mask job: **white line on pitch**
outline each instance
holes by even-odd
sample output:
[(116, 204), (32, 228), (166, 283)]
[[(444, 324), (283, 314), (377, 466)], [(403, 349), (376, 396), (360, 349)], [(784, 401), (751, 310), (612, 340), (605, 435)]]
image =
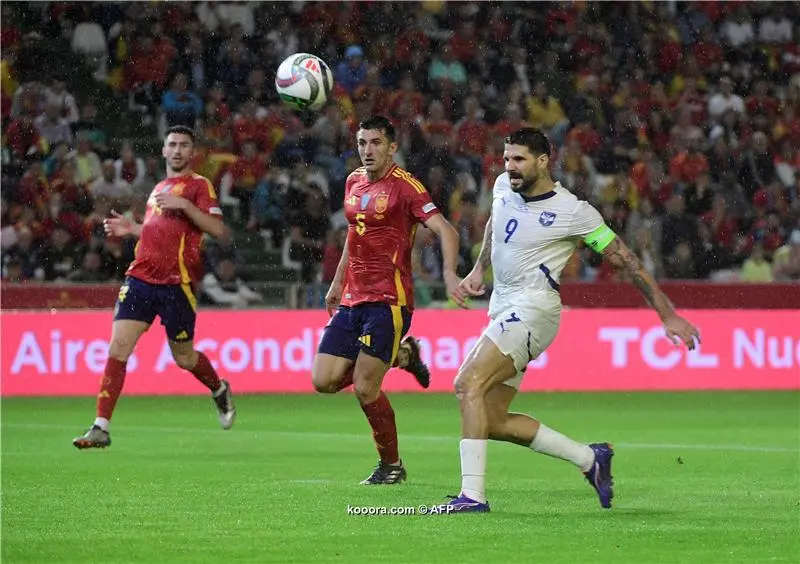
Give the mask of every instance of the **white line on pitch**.
[[(800, 448), (758, 445), (732, 444), (695, 444), (661, 443), (637, 443), (613, 442), (615, 449), (643, 450), (647, 449), (729, 451), (772, 453), (795, 453), (800, 454)], [(369, 434), (308, 432), (304, 431), (280, 431), (253, 429), (240, 430), (235, 428), (230, 434), (241, 434), (283, 437), (297, 437), (321, 439), (364, 440)], [(219, 429), (135, 426), (120, 426), (125, 432), (148, 432), (171, 433), (206, 434), (211, 433), (220, 434)], [(1, 428), (20, 429), (47, 429), (80, 432), (79, 428), (62, 424), (10, 423), (3, 424)], [(403, 440), (430, 442), (456, 442), (460, 439), (456, 436), (429, 435), (398, 435)]]

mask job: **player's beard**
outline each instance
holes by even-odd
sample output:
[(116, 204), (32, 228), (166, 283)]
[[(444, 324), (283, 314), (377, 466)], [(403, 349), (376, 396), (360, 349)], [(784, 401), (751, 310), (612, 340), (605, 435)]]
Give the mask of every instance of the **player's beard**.
[(531, 177), (527, 178), (523, 175), (519, 173), (509, 173), (509, 179), (522, 179), (522, 183), (518, 185), (511, 184), (511, 189), (516, 193), (525, 193), (532, 189), (535, 185), (538, 180), (538, 173), (534, 171)]
[(179, 165), (172, 162), (169, 163), (170, 170), (174, 173), (180, 173), (186, 170), (188, 166), (189, 162), (188, 160), (179, 161)]

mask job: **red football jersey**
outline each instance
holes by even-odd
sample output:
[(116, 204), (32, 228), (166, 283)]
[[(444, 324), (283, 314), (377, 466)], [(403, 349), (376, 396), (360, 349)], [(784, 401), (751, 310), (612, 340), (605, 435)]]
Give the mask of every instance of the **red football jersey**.
[(163, 210), (155, 204), (155, 196), (160, 193), (171, 192), (189, 200), (203, 212), (221, 217), (222, 213), (214, 188), (210, 181), (199, 174), (190, 173), (179, 177), (168, 178), (157, 184), (148, 199), (146, 212), (139, 240), (136, 247), (135, 257), (127, 271), (128, 275), (152, 284), (185, 284), (199, 280), (203, 273), (202, 248), (203, 232), (180, 210)]
[(411, 256), (416, 226), (440, 212), (421, 183), (409, 173), (394, 164), (383, 178), (370, 183), (365, 168), (360, 168), (350, 174), (346, 182), (344, 209), (349, 224), (348, 243), (349, 262), (341, 304), (347, 306), (370, 302), (381, 302), (413, 308), (413, 290)]

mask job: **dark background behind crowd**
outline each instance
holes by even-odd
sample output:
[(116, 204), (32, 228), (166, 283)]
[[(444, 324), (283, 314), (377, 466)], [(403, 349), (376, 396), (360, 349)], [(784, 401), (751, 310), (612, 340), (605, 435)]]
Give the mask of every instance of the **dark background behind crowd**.
[[(540, 127), (551, 136), (554, 179), (593, 203), (657, 278), (768, 281), (800, 279), (800, 11), (798, 3), (738, 2), (467, 3), (435, 2), (279, 2), (84, 2), (2, 3), (2, 273), (5, 283), (29, 280), (92, 282), (120, 280), (133, 253), (133, 241), (104, 238), (101, 221), (113, 208), (141, 220), (149, 191), (165, 176), (159, 142), (168, 125), (188, 124), (199, 134), (195, 170), (213, 180), (238, 235), (231, 241), (211, 242), (207, 251), (206, 301), (242, 307), (264, 299), (250, 287), (298, 283), (307, 290), (302, 304), (317, 305), (341, 253), (346, 223), (341, 213), (344, 179), (359, 163), (353, 137), (360, 119), (379, 113), (392, 118), (398, 129), (398, 163), (418, 176), (461, 235), (461, 272), (467, 272), (476, 256), (490, 204), (493, 180), (502, 170), (503, 136), (524, 125)], [(294, 52), (316, 53), (331, 65), (335, 79), (333, 101), (317, 113), (296, 113), (279, 103), (272, 83), (279, 62)], [(429, 290), (440, 285), (440, 257), (435, 237), (420, 229), (413, 255), (421, 303), (430, 301)], [(566, 268), (563, 279), (608, 280), (618, 276), (583, 248)]]

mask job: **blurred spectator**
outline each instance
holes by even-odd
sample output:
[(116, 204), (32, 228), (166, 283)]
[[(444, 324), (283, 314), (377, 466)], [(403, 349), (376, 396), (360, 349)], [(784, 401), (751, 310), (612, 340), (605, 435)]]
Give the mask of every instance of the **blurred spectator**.
[(257, 185), (267, 171), (267, 167), (263, 159), (257, 152), (256, 143), (252, 140), (244, 141), (242, 156), (238, 157), (231, 170), (233, 182), (233, 188), (231, 195), (239, 199), (240, 203), (241, 216), (248, 222), (254, 219), (251, 208)]
[(38, 132), (48, 142), (49, 146), (53, 147), (60, 143), (65, 143), (72, 146), (72, 132), (67, 120), (61, 117), (61, 109), (58, 105), (50, 104), (46, 108), (45, 113), (36, 118), (34, 122)]
[(781, 281), (794, 280), (800, 280), (800, 227), (793, 230), (786, 244), (776, 250), (773, 256), (773, 273), (775, 280)]
[(533, 95), (527, 99), (528, 120), (532, 126), (543, 129), (548, 135), (552, 143), (558, 147), (562, 144), (570, 124), (558, 99), (550, 95), (545, 80), (540, 80), (535, 83)]
[(178, 71), (187, 77), (187, 87), (195, 93), (204, 94), (208, 84), (208, 79), (211, 73), (201, 38), (197, 35), (191, 35), (186, 43), (182, 55), (177, 60)]
[[(697, 236), (696, 219), (684, 213), (685, 211), (685, 201), (682, 195), (675, 194), (670, 197), (665, 206), (666, 212), (662, 226), (662, 239), (660, 247), (663, 255), (668, 256), (673, 255), (676, 245), (682, 241), (697, 241)], [(685, 258), (685, 253), (683, 253), (681, 258)]]
[(108, 279), (106, 274), (102, 269), (102, 260), (100, 254), (94, 251), (89, 251), (84, 254), (81, 264), (81, 267), (71, 272), (66, 276), (66, 280), (70, 282), (102, 282)]
[(761, 243), (756, 243), (753, 247), (750, 257), (745, 260), (740, 270), (740, 275), (739, 279), (744, 282), (759, 283), (764, 283), (771, 282), (773, 278), (771, 265), (765, 259), (763, 247)]
[(114, 161), (115, 174), (116, 180), (125, 184), (130, 188), (138, 187), (144, 180), (146, 172), (144, 161), (135, 154), (133, 147), (130, 141), (124, 140), (121, 147), (119, 158)]
[(167, 128), (177, 125), (184, 125), (193, 128), (203, 109), (203, 103), (200, 97), (196, 94), (188, 90), (188, 80), (186, 75), (182, 73), (177, 73), (174, 78), (170, 89), (165, 92), (162, 99), (162, 108), (165, 115)]
[(24, 274), (22, 264), (19, 258), (15, 257), (11, 257), (6, 261), (4, 262), (2, 270), (2, 280), (9, 283), (21, 283), (27, 280), (29, 277)]
[(752, 148), (744, 153), (740, 171), (740, 181), (748, 198), (752, 200), (753, 196), (759, 189), (768, 185), (776, 178), (776, 172), (774, 162), (774, 158), (770, 150), (767, 136), (761, 132), (756, 132), (752, 138)]
[(367, 73), (367, 66), (364, 60), (364, 53), (361, 47), (357, 45), (350, 45), (345, 52), (345, 58), (336, 66), (334, 76), (335, 82), (343, 86), (345, 90), (348, 94), (353, 94), (357, 87), (365, 81)]
[(36, 276), (37, 260), (36, 254), (38, 250), (32, 230), (26, 226), (22, 225), (16, 230), (15, 243), (2, 254), (3, 265), (5, 269), (8, 264), (12, 260), (16, 262), (15, 268), (19, 269), (18, 278), (23, 280), (28, 279), (32, 279)]
[(695, 262), (691, 245), (687, 241), (681, 240), (675, 247), (673, 252), (669, 255), (665, 266), (666, 274), (668, 278), (685, 280), (697, 278), (697, 274)]
[(82, 105), (80, 119), (72, 125), (74, 137), (78, 139), (87, 139), (92, 150), (104, 154), (107, 148), (106, 142), (107, 138), (106, 132), (102, 128), (97, 121), (97, 109), (92, 102), (88, 102)]
[(21, 116), (11, 122), (5, 132), (4, 138), (5, 142), (11, 150), (13, 159), (20, 161), (32, 155), (38, 155), (45, 156), (49, 151), (49, 145), (46, 139), (38, 131), (32, 119), (28, 116)]
[(446, 91), (455, 87), (462, 87), (466, 84), (468, 76), (467, 71), (463, 64), (455, 58), (451, 48), (445, 44), (433, 58), (428, 69), (428, 79), (437, 91)]
[(45, 93), (47, 100), (47, 105), (57, 107), (60, 117), (66, 121), (70, 125), (78, 122), (80, 117), (74, 96), (66, 90), (66, 80), (61, 76), (57, 76), (51, 79), (50, 87), (46, 89)]
[(95, 199), (105, 199), (116, 203), (121, 209), (127, 206), (127, 200), (132, 197), (133, 191), (130, 184), (118, 178), (115, 163), (112, 159), (108, 159), (103, 162), (102, 169), (102, 176), (91, 183), (88, 188), (91, 196)]
[(713, 194), (710, 182), (710, 176), (708, 170), (702, 170), (697, 176), (694, 182), (686, 186), (684, 193), (685, 203), (685, 211), (693, 215), (701, 216), (710, 211), (712, 207)]
[(214, 271), (206, 273), (202, 281), (202, 292), (211, 302), (217, 305), (225, 305), (235, 308), (244, 308), (251, 304), (263, 301), (263, 297), (257, 292), (248, 287), (237, 275), (235, 263), (230, 259), (225, 258), (218, 262)]
[(290, 223), (289, 234), (289, 258), (300, 264), (300, 279), (303, 284), (310, 285), (311, 294), (307, 302), (308, 307), (314, 305), (317, 301), (313, 294), (313, 286), (317, 283), (328, 231), (330, 227), (330, 221), (325, 207), (326, 203), (322, 190), (316, 184), (310, 184), (307, 189), (303, 209), (293, 217)]
[(48, 281), (65, 280), (75, 267), (79, 264), (80, 250), (74, 241), (69, 228), (60, 224), (55, 224), (49, 239), (40, 249), (36, 257), (36, 278)]
[(708, 104), (708, 111), (710, 119), (718, 122), (727, 111), (732, 111), (742, 115), (745, 111), (745, 105), (743, 99), (734, 92), (734, 84), (731, 76), (723, 76), (719, 81), (719, 91), (710, 98)]
[(82, 184), (87, 185), (102, 175), (102, 165), (99, 157), (92, 149), (89, 140), (84, 137), (79, 137), (77, 141), (77, 149), (73, 154), (73, 158), (77, 168), (77, 174), (76, 181)]
[(108, 51), (108, 47), (104, 30), (97, 22), (86, 21), (75, 24), (72, 35), (72, 50), (77, 53), (82, 54), (86, 59), (87, 64), (94, 70), (95, 78), (101, 81), (105, 79), (107, 75), (107, 67), (106, 63)]

